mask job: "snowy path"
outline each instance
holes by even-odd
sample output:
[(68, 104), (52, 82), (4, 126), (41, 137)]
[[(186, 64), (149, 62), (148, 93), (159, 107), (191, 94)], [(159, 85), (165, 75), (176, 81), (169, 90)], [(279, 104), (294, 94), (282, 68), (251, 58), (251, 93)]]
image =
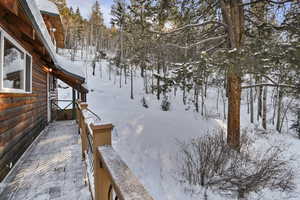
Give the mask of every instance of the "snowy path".
[(90, 199), (90, 193), (88, 189), (84, 184), (83, 177), (83, 168), (81, 158), (81, 147), (79, 143), (79, 137), (77, 127), (74, 121), (65, 121), (63, 122), (56, 122), (51, 124), (46, 129), (33, 144), (29, 150), (24, 155), (5, 181), (6, 187), (0, 195), (0, 200), (48, 200), (52, 199), (59, 200), (67, 200), (71, 199), (86, 200)]

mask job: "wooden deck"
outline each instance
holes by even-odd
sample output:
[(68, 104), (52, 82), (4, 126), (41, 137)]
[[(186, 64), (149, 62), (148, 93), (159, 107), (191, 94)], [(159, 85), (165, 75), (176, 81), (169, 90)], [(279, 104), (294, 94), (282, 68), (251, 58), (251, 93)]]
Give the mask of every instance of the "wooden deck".
[(84, 184), (83, 165), (81, 154), (80, 136), (78, 134), (78, 128), (75, 121), (64, 121), (60, 122), (55, 122), (49, 125), (34, 142), (15, 167), (1, 184), (4, 185), (3, 191), (0, 195), (0, 200), (49, 200), (53, 199), (58, 200), (69, 200), (73, 199), (82, 200), (89, 200), (91, 199), (88, 187)]

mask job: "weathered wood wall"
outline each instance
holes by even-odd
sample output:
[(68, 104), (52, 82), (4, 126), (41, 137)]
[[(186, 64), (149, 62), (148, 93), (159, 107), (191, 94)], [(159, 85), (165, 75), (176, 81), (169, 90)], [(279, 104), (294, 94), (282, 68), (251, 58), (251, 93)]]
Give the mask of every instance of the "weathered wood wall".
[[(16, 94), (0, 93), (0, 182), (10, 169), (10, 163), (14, 164), (34, 139), (47, 124), (47, 74), (42, 70), (43, 62), (39, 56), (33, 51), (34, 48), (28, 43), (19, 39), (17, 34), (15, 35), (9, 30), (6, 31), (15, 38), (33, 56), (32, 77), (32, 94)], [(0, 26), (5, 29), (7, 26), (0, 21)]]

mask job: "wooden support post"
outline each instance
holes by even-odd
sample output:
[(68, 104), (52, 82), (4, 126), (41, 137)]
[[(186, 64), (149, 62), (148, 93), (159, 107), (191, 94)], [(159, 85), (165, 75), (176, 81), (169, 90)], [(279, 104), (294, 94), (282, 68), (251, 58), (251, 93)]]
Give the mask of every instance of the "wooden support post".
[(86, 93), (81, 93), (81, 101), (86, 102)]
[(94, 172), (95, 196), (95, 200), (110, 200), (108, 196), (111, 183), (108, 172), (104, 169), (102, 164), (101, 163), (99, 152), (98, 153), (97, 147), (101, 146), (110, 145), (111, 147), (111, 132), (113, 128), (112, 124), (106, 124), (104, 125), (91, 125), (91, 129), (93, 130), (93, 148), (94, 168)]
[(76, 104), (75, 106), (76, 102), (75, 103), (76, 99), (76, 92), (74, 88), (72, 88), (72, 120), (76, 119), (76, 112), (75, 108), (76, 110)]

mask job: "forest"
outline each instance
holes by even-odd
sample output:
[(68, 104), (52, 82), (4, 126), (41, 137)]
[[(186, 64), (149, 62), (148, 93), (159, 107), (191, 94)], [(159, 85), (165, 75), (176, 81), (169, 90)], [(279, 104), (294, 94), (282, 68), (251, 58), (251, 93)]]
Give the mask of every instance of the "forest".
[[(286, 155), (282, 146), (273, 145), (259, 156), (249, 150), (256, 137), (291, 137), (295, 140), (300, 140), (300, 2), (296, 0), (129, 0), (114, 0), (111, 9), (111, 26), (104, 25), (100, 0), (93, 5), (89, 18), (84, 18), (79, 8), (69, 8), (65, 0), (52, 0), (58, 5), (64, 25), (67, 52), (73, 61), (86, 60), (90, 65), (94, 76), (96, 66), (107, 71), (107, 77), (119, 89), (129, 94), (125, 97), (133, 101), (138, 98), (140, 106), (146, 109), (152, 109), (148, 98), (149, 94), (156, 99), (162, 112), (171, 112), (178, 105), (171, 100), (179, 99), (186, 112), (197, 113), (202, 119), (217, 118), (226, 124), (226, 130), (213, 130), (210, 134), (188, 141), (178, 141), (181, 154), (180, 181), (185, 184), (205, 188), (204, 199), (213, 199), (205, 191), (216, 189), (220, 192), (235, 193), (238, 199), (246, 198), (251, 192), (258, 192), (265, 188), (272, 190), (289, 191), (296, 190), (299, 181), (288, 158), (282, 159)], [(254, 128), (255, 138), (246, 132), (249, 127)], [(142, 86), (143, 95), (139, 94), (135, 89)], [(102, 62), (107, 62), (107, 68), (103, 68)], [(86, 77), (90, 76), (86, 69)]]

